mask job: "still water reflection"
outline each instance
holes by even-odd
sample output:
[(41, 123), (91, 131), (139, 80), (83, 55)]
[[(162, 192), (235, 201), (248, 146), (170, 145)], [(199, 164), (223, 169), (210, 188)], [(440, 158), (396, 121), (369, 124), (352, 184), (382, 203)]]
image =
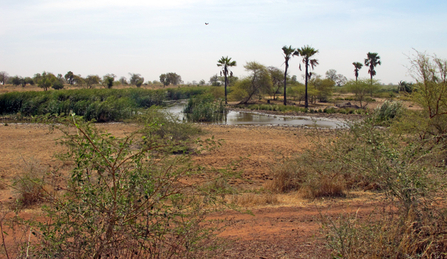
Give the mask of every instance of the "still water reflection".
[[(214, 122), (214, 124), (237, 125), (264, 125), (287, 126), (307, 126), (312, 127), (314, 126), (328, 128), (335, 128), (344, 127), (345, 123), (341, 120), (324, 118), (319, 118), (308, 116), (290, 116), (274, 115), (257, 112), (234, 111), (230, 110), (226, 114), (222, 120), (218, 122)], [(169, 107), (165, 110), (174, 115), (177, 115), (180, 120), (184, 120), (186, 117), (182, 112), (185, 105), (184, 103), (180, 103)]]

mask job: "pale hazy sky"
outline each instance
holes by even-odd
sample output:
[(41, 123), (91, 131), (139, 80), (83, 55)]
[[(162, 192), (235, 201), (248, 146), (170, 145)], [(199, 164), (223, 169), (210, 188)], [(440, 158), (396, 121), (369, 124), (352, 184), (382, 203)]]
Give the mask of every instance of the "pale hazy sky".
[[(29, 76), (46, 71), (63, 75), (70, 70), (83, 76), (94, 74), (102, 76), (108, 73), (129, 77), (128, 73), (139, 73), (147, 80), (159, 80), (160, 73), (177, 72), (185, 82), (204, 80), (208, 81), (211, 76), (218, 73), (217, 61), (223, 56), (228, 56), (237, 61), (237, 67), (232, 70), (239, 77), (247, 75), (243, 67), (248, 61), (256, 61), (267, 66), (273, 66), (284, 69), (281, 46), (301, 47), (308, 44), (320, 51), (316, 56), (320, 64), (316, 67), (315, 72), (323, 76), (328, 69), (333, 69), (350, 79), (354, 78), (352, 61), (364, 62), (367, 52), (378, 52), (383, 64), (377, 68), (377, 79), (386, 84), (411, 79), (408, 74), (408, 57), (415, 49), (447, 59), (447, 0), (255, 0), (60, 0), (0, 0), (0, 71), (5, 71), (12, 75)], [(290, 74), (295, 75), (302, 81), (302, 72), (298, 70), (299, 58), (293, 58), (290, 63)], [(360, 77), (369, 77), (365, 66), (360, 72)]]

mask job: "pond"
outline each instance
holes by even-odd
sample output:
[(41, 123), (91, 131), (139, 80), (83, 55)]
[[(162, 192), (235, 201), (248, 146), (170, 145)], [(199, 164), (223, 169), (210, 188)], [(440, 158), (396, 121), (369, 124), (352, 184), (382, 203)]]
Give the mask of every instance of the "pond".
[[(345, 121), (331, 118), (320, 118), (309, 116), (295, 116), (275, 115), (252, 111), (240, 111), (228, 110), (221, 122), (213, 122), (213, 124), (234, 125), (261, 125), (284, 126), (303, 126), (325, 128), (337, 128), (346, 127)], [(183, 111), (185, 105), (184, 101), (165, 108), (165, 110), (170, 113), (178, 116), (179, 120), (184, 120), (185, 118)]]

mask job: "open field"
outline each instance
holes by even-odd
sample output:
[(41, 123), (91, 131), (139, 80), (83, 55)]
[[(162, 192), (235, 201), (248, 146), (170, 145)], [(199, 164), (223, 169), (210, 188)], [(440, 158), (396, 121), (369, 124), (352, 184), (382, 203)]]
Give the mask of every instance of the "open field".
[[(236, 242), (224, 253), (223, 258), (321, 258), (328, 253), (323, 244), (323, 237), (319, 230), (320, 225), (319, 221), (320, 213), (332, 215), (348, 211), (359, 211), (360, 217), (366, 216), (376, 205), (377, 194), (366, 192), (354, 192), (344, 199), (331, 199), (311, 200), (305, 199), (295, 192), (284, 194), (272, 194), (274, 202), (270, 203), (263, 201), (262, 197), (269, 195), (262, 191), (271, 179), (271, 168), (283, 162), (283, 158), (302, 152), (310, 144), (305, 129), (290, 127), (271, 127), (249, 126), (241, 127), (210, 125), (205, 124), (200, 126), (207, 133), (201, 138), (214, 137), (222, 141), (222, 146), (216, 150), (194, 156), (194, 161), (199, 164), (221, 168), (233, 161), (239, 161), (237, 168), (243, 171), (242, 178), (229, 183), (246, 194), (248, 200), (242, 207), (252, 210), (254, 216), (231, 211), (215, 214), (211, 217), (229, 220), (230, 225), (220, 236)], [(57, 131), (50, 131), (49, 126), (40, 124), (12, 124), (0, 126), (0, 143), (2, 143), (2, 156), (0, 156), (0, 177), (6, 185), (10, 184), (13, 177), (28, 169), (32, 165), (40, 165), (52, 169), (59, 168), (61, 173), (66, 173), (71, 168), (71, 164), (64, 164), (52, 156), (63, 151), (63, 147), (55, 144), (55, 140), (63, 135)], [(114, 123), (96, 125), (116, 136), (122, 136), (135, 130), (137, 126), (133, 124)], [(7, 185), (0, 192), (0, 200), (3, 205), (14, 201), (15, 194)], [(34, 210), (32, 208), (25, 211), (32, 214)]]

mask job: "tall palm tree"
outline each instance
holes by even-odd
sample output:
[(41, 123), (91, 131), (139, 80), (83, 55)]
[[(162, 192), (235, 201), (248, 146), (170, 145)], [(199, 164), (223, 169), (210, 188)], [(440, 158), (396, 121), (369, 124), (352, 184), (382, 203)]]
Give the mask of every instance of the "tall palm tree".
[(378, 65), (381, 65), (380, 56), (379, 58), (378, 53), (373, 53), (369, 52), (367, 53), (367, 57), (365, 60), (365, 66), (369, 66), (369, 68), (368, 72), (370, 75), (371, 80), (371, 84), (372, 84), (373, 76), (377, 75), (376, 74), (376, 72), (374, 68)]
[(315, 59), (311, 59), (312, 56), (318, 53), (318, 50), (317, 50), (312, 47), (308, 45), (305, 46), (301, 48), (299, 48), (295, 51), (293, 55), (300, 56), (304, 59), (302, 61), (305, 65), (305, 108), (308, 108), (308, 79), (310, 79), (311, 73), (308, 72), (309, 68), (309, 64), (313, 70), (316, 65), (318, 65), (318, 61)]
[(222, 71), (224, 75), (225, 79), (225, 104), (227, 104), (227, 88), (228, 80), (227, 78), (229, 74), (229, 70), (228, 67), (236, 66), (236, 61), (231, 61), (231, 58), (222, 56), (222, 57), (218, 62), (217, 66), (222, 67)]
[(355, 68), (354, 73), (355, 71), (355, 75), (356, 81), (358, 81), (359, 71), (362, 68), (363, 64), (359, 62), (355, 62), (351, 63), (353, 64)]
[(285, 61), (285, 65), (284, 82), (284, 105), (287, 105), (286, 92), (287, 70), (288, 72), (289, 63), (288, 63), (291, 57), (294, 53), (295, 52), (295, 48), (290, 47), (292, 46), (286, 47), (288, 46), (283, 46), (282, 48), (284, 55)]

